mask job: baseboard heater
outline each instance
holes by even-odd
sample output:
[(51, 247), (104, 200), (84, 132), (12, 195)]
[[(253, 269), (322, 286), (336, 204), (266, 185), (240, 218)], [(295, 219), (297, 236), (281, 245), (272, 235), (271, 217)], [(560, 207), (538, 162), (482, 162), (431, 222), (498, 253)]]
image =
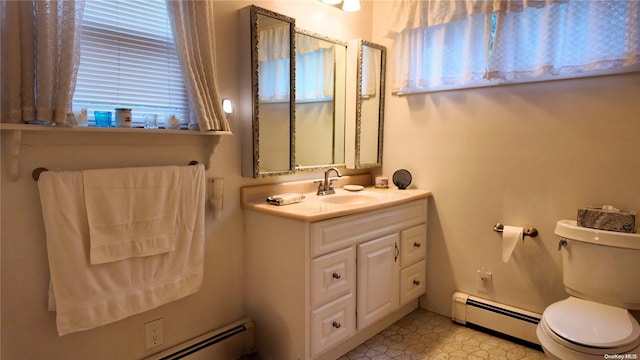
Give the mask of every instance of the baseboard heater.
[(478, 327), (482, 330), (488, 330), (533, 347), (539, 348), (540, 343), (536, 335), (536, 328), (542, 315), (521, 309), (480, 298), (459, 292), (454, 292), (452, 299), (452, 320), (463, 325), (471, 325), (471, 327)]
[(221, 359), (228, 360), (239, 359), (255, 352), (255, 346), (254, 323), (249, 318), (245, 318), (223, 327), (192, 339), (161, 352), (153, 355), (144, 360), (173, 360), (184, 359), (188, 360), (209, 359)]

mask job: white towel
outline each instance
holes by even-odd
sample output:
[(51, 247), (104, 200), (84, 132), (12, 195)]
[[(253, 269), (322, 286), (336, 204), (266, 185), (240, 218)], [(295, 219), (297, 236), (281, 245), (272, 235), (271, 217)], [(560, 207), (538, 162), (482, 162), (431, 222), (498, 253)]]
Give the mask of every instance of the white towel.
[(140, 313), (181, 298), (198, 291), (203, 280), (204, 258), (204, 229), (205, 173), (202, 165), (180, 167), (180, 175), (182, 183), (176, 227), (183, 236), (178, 238), (174, 251), (153, 256), (129, 258), (121, 261), (95, 265), (89, 263), (89, 228), (83, 192), (82, 172), (43, 172), (38, 181), (46, 233), (51, 283), (50, 304), (55, 305), (57, 327), (59, 335), (90, 329)]
[(155, 255), (175, 250), (176, 231), (175, 224), (177, 213), (177, 204), (181, 186), (178, 166), (157, 167), (106, 169), (86, 170), (82, 172), (84, 185), (85, 201), (89, 225), (91, 247), (90, 252), (91, 264), (98, 264), (136, 257)]

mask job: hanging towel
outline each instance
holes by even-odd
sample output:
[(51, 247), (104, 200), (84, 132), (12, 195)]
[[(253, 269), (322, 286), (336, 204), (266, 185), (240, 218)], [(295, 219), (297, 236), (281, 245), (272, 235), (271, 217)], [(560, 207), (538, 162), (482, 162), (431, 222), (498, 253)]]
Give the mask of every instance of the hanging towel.
[(177, 166), (158, 167), (107, 169), (86, 170), (82, 172), (85, 198), (90, 234), (90, 258), (93, 265), (135, 257), (155, 255), (175, 250), (176, 232), (177, 203), (181, 186), (180, 181), (179, 170)]
[(205, 172), (202, 165), (179, 167), (181, 185), (178, 204), (178, 213), (175, 226), (179, 235), (174, 251), (152, 256), (131, 258), (97, 265), (90, 264), (89, 225), (85, 206), (84, 187), (82, 172), (43, 172), (38, 182), (44, 222), (51, 280), (50, 306), (55, 306), (57, 327), (59, 335), (90, 329), (122, 319), (179, 299), (198, 291), (203, 280), (204, 252)]

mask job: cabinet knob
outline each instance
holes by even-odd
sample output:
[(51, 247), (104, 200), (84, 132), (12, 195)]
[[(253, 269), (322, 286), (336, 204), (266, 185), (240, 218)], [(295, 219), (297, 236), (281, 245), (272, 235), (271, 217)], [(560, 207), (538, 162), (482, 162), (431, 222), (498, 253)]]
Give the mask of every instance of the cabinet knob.
[(413, 280), (413, 284), (417, 286), (420, 285), (420, 281), (418, 280)]
[(339, 279), (341, 278), (341, 274), (334, 272), (332, 275), (333, 278), (335, 279)]
[(334, 321), (332, 324), (333, 327), (336, 328), (336, 329), (341, 327), (341, 324), (338, 322)]
[(414, 245), (414, 247), (419, 248), (421, 247), (421, 243), (419, 242), (415, 242)]

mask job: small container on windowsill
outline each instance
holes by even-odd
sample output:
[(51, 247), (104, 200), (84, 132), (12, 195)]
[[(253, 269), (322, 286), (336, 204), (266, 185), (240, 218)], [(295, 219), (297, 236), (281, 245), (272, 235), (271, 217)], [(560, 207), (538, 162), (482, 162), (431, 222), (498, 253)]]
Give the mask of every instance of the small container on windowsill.
[(123, 127), (130, 128), (132, 124), (132, 120), (131, 109), (129, 108), (116, 108), (115, 111), (115, 123), (116, 127)]
[(165, 128), (168, 129), (180, 129), (180, 121), (178, 117), (174, 114), (172, 114), (168, 116), (165, 122)]

